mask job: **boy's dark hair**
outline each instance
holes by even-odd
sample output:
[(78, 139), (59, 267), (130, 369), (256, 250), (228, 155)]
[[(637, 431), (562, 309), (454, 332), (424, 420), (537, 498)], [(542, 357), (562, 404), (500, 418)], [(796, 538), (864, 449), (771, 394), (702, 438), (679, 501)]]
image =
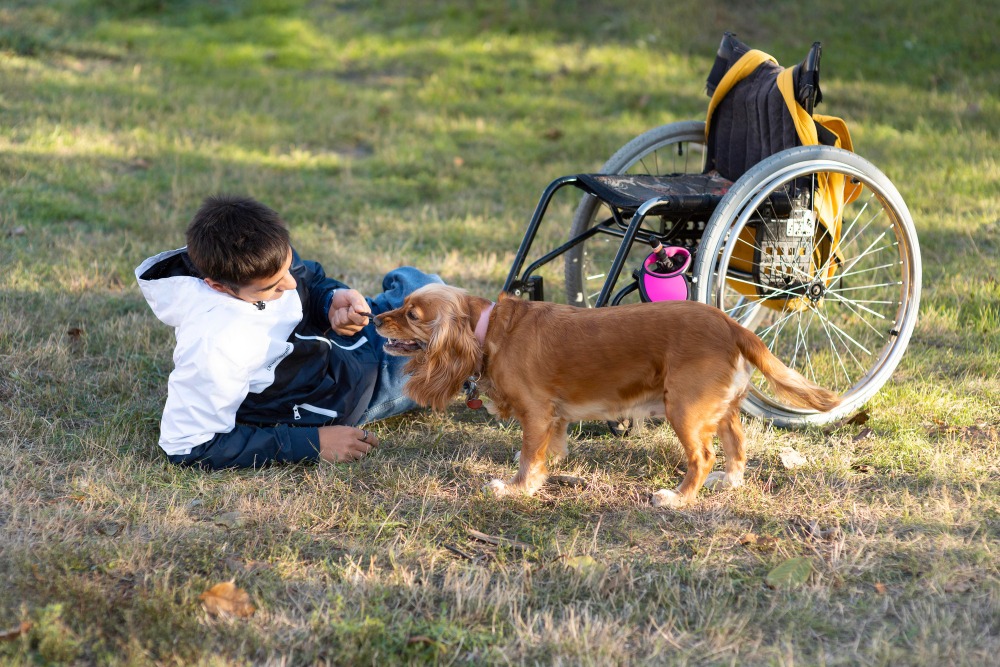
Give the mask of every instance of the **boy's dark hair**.
[(190, 260), (203, 275), (235, 290), (255, 280), (275, 275), (282, 269), (287, 258), (290, 246), (289, 234), (284, 222), (274, 210), (249, 197), (225, 195), (214, 195), (206, 198), (194, 216), (186, 231), (187, 250)]

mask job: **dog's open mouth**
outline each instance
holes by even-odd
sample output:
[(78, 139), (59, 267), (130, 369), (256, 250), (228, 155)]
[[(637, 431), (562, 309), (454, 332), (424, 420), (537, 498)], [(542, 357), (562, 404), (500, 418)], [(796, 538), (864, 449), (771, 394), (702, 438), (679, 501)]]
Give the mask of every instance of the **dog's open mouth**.
[(426, 348), (426, 344), (416, 340), (397, 340), (388, 338), (384, 346), (385, 351), (391, 354), (402, 355), (412, 355)]

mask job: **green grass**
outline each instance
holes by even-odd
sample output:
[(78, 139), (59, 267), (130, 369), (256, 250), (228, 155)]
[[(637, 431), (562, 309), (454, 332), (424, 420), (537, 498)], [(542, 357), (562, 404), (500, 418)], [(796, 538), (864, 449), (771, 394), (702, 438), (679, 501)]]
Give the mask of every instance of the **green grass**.
[[(399, 664), (993, 664), (1000, 638), (1000, 338), (1000, 56), (994, 46), (1000, 15), (991, 4), (856, 1), (848, 12), (820, 2), (405, 2), (10, 0), (0, 4), (0, 612), (0, 632), (30, 620), (32, 630), (0, 645), (0, 660), (12, 664)], [(823, 40), (824, 112), (848, 119), (857, 150), (888, 175), (905, 197), (920, 234), (924, 263), (921, 319), (896, 377), (869, 403), (871, 436), (857, 439), (858, 430), (785, 432), (749, 422), (749, 484), (676, 513), (650, 508), (649, 492), (676, 484), (683, 469), (679, 448), (668, 429), (651, 429), (621, 442), (594, 424), (577, 430), (561, 472), (586, 478), (585, 490), (549, 485), (534, 498), (494, 501), (479, 492), (484, 481), (510, 472), (520, 429), (456, 407), (445, 415), (419, 412), (376, 425), (384, 447), (363, 462), (211, 474), (169, 467), (156, 446), (173, 334), (153, 318), (134, 283), (133, 268), (148, 255), (183, 244), (183, 228), (203, 197), (218, 190), (250, 193), (285, 215), (300, 253), (370, 294), (388, 269), (410, 262), (487, 297), (496, 296), (541, 190), (556, 176), (595, 168), (629, 139), (654, 125), (703, 116), (703, 82), (722, 31), (729, 29), (788, 64), (801, 58), (813, 40)], [(201, 609), (198, 594), (233, 577), (259, 609), (250, 620), (214, 620)], [(773, 591), (764, 582), (771, 568), (796, 555), (810, 557), (813, 572), (801, 586)], [(777, 454), (788, 445), (807, 456), (808, 466), (786, 471)], [(527, 549), (477, 542), (469, 529), (525, 542)], [(551, 214), (568, 220), (574, 202), (555, 203)]]

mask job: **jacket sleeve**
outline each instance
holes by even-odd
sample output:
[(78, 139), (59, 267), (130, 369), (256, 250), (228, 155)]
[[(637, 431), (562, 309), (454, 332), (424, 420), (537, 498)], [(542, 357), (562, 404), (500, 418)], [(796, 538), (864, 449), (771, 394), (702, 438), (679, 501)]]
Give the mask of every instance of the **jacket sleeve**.
[(278, 425), (271, 427), (257, 427), (238, 424), (232, 431), (215, 435), (211, 440), (192, 449), (188, 454), (167, 457), (173, 463), (188, 466), (196, 466), (204, 469), (217, 470), (235, 468), (259, 468), (272, 463), (291, 463), (317, 460), (319, 453), (318, 428)]
[(346, 284), (328, 277), (319, 263), (311, 260), (302, 260), (293, 250), (293, 261), (291, 269), (293, 275), (300, 284), (299, 291), (303, 301), (303, 309), (311, 325), (322, 331), (330, 327), (328, 313), (334, 289), (348, 288)]

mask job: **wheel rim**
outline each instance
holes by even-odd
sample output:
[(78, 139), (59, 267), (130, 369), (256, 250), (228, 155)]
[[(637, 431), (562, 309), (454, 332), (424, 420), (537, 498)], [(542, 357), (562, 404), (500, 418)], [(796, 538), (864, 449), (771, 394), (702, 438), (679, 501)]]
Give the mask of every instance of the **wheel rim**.
[[(859, 406), (884, 384), (902, 356), (915, 321), (919, 289), (919, 256), (909, 215), (894, 189), (855, 167), (840, 162), (816, 160), (785, 167), (766, 179), (747, 201), (720, 252), (711, 260), (709, 303), (717, 306), (756, 332), (778, 358), (814, 382), (842, 394), (845, 406)], [(844, 173), (850, 186), (861, 188), (859, 198), (843, 207), (842, 233), (834, 248), (807, 272), (789, 263), (789, 272), (801, 278), (787, 290), (775, 289), (774, 282), (755, 274), (734, 276), (720, 282), (720, 267), (729, 267), (734, 259), (751, 253), (768, 254), (760, 235), (751, 236), (743, 229), (760, 227), (762, 217), (774, 217), (774, 202), (797, 184), (814, 182), (820, 173)], [(756, 371), (747, 403), (758, 413), (800, 415), (811, 413), (781, 403)], [(813, 244), (830, 240), (830, 234), (820, 231), (813, 236)], [(832, 279), (823, 275), (832, 265), (836, 266)], [(768, 303), (783, 303), (782, 309), (768, 308)]]
[[(603, 173), (641, 174), (702, 173), (705, 151), (703, 132), (694, 133), (687, 131), (664, 137), (659, 141), (638, 150), (615, 165), (615, 157), (602, 168)], [(620, 237), (599, 233), (567, 252), (565, 268), (567, 297), (571, 304), (592, 307), (598, 298), (621, 242)], [(595, 198), (587, 195), (577, 211), (571, 235), (579, 234), (600, 221), (610, 218), (609, 210)], [(630, 270), (637, 268), (648, 252), (644, 244), (636, 243), (631, 249), (615, 289), (630, 281)], [(661, 235), (668, 233), (667, 223), (660, 218), (651, 216), (644, 221), (642, 229)], [(622, 299), (622, 303), (640, 301), (637, 290)]]

